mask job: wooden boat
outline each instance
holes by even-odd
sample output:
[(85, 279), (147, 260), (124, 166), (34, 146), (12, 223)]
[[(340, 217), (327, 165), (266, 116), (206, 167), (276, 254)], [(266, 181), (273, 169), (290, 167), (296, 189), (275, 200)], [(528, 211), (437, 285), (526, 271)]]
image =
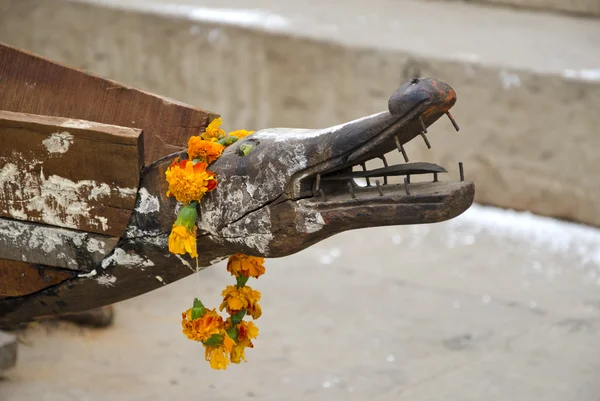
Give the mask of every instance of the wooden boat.
[[(192, 260), (168, 253), (167, 239), (179, 204), (168, 196), (164, 173), (176, 155), (184, 155), (189, 136), (200, 134), (218, 115), (70, 68), (8, 46), (0, 45), (0, 324), (10, 324), (83, 311), (124, 300), (168, 284), (193, 273)], [(437, 176), (447, 171), (435, 164), (409, 162), (403, 145), (417, 137), (428, 145), (427, 128), (446, 113), (458, 130), (449, 112), (457, 97), (450, 86), (436, 79), (422, 78), (405, 83), (392, 94), (386, 111), (334, 127), (317, 130), (276, 128), (261, 130), (231, 146), (209, 168), (216, 173), (220, 186), (201, 201), (198, 237), (199, 263), (205, 268), (237, 251), (269, 258), (290, 255), (342, 231), (374, 226), (433, 223), (453, 218), (468, 209), (473, 202), (474, 184), (463, 179), (443, 181)], [(385, 154), (395, 150), (404, 154), (407, 164), (388, 165)], [(352, 171), (374, 157), (382, 160), (382, 169)], [(429, 174), (430, 182), (410, 182), (411, 175)], [(253, 144), (253, 151), (245, 157), (238, 151), (242, 144)], [(394, 176), (404, 177), (403, 184), (387, 183)], [(369, 183), (365, 187), (355, 184), (359, 178)]]

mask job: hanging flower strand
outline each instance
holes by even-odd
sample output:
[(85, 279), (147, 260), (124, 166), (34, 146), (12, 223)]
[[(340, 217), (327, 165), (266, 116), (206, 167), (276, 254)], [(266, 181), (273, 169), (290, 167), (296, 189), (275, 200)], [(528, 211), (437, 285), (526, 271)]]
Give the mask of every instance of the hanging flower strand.
[[(222, 292), (223, 300), (218, 310), (226, 312), (229, 316), (224, 318), (214, 309), (206, 309), (200, 300), (195, 298), (191, 308), (182, 313), (182, 332), (188, 339), (202, 343), (205, 348), (205, 358), (213, 369), (226, 369), (230, 363), (240, 364), (245, 358), (245, 349), (254, 347), (252, 340), (258, 337), (259, 329), (252, 321), (243, 320), (248, 315), (254, 320), (261, 316), (262, 310), (259, 304), (261, 293), (245, 285), (250, 277), (257, 278), (265, 273), (264, 258), (237, 253), (228, 258), (227, 270), (236, 278), (236, 284), (228, 286)], [(208, 165), (218, 159), (226, 147), (253, 133), (255, 131), (238, 130), (227, 134), (219, 127), (223, 124), (220, 117), (211, 122), (200, 136), (192, 136), (188, 142), (188, 159), (184, 160), (175, 159), (164, 174), (169, 185), (167, 194), (183, 204), (173, 225), (169, 240), (169, 251), (175, 254), (188, 254), (198, 262), (196, 237), (198, 213), (197, 206), (206, 193), (214, 191), (218, 184), (215, 174), (207, 169)], [(241, 150), (245, 156), (253, 149), (250, 145)]]

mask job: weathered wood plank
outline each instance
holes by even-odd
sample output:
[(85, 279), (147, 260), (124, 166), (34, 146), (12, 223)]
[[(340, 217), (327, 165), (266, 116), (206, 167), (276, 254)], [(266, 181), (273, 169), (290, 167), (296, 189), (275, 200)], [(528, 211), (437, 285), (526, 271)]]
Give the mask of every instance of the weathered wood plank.
[(119, 237), (111, 237), (85, 232), (46, 226), (34, 223), (4, 218), (0, 218), (0, 259), (12, 260), (45, 265), (85, 272), (89, 272), (98, 266), (102, 261), (114, 248), (119, 241)]
[(75, 276), (75, 272), (42, 267), (30, 263), (6, 260), (0, 259), (0, 298), (13, 297), (18, 297), (31, 294), (63, 282)]
[(124, 233), (136, 200), (142, 164), (143, 147), (141, 130), (70, 119), (0, 111), (0, 216), (115, 236), (120, 236)]
[(16, 336), (5, 332), (0, 331), (0, 371), (5, 370), (11, 368), (15, 365), (17, 360), (17, 356), (18, 344)]
[(194, 108), (187, 105), (125, 86), (121, 84), (73, 69), (5, 45), (0, 45), (0, 110), (65, 117), (143, 129), (145, 138), (145, 164), (148, 165), (166, 155), (186, 149), (188, 137), (203, 132), (207, 124), (218, 116), (214, 113)]

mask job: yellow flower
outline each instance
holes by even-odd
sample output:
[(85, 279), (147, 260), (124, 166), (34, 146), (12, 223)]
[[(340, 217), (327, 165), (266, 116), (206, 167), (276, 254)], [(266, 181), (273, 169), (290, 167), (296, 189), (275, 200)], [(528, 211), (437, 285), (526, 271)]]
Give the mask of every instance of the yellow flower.
[(241, 139), (245, 137), (254, 133), (256, 131), (238, 130), (229, 133), (229, 136), (233, 136), (239, 138), (237, 139)]
[(191, 318), (192, 314), (192, 310), (191, 308), (182, 314), (182, 321), (183, 333), (191, 340), (202, 342), (207, 340), (212, 336), (216, 334), (222, 334), (224, 322), (222, 317), (217, 313), (215, 309), (210, 310), (206, 310), (205, 314), (201, 317), (193, 320)]
[(213, 190), (217, 184), (214, 174), (206, 169), (206, 163), (199, 162), (195, 164), (189, 160), (183, 160), (179, 162), (177, 158), (169, 167), (165, 173), (167, 182), (169, 183), (169, 188), (167, 192), (167, 196), (173, 196), (179, 201), (186, 204), (192, 201), (199, 200), (203, 197), (205, 193)]
[(252, 277), (257, 278), (262, 275), (265, 271), (264, 262), (264, 258), (251, 256), (239, 253), (237, 253), (229, 257), (227, 266), (227, 270), (234, 276), (238, 277), (240, 274), (247, 277)]
[(261, 307), (258, 303), (261, 297), (261, 293), (247, 286), (239, 288), (236, 286), (232, 285), (226, 287), (221, 294), (224, 298), (222, 303), (220, 306), (220, 310), (226, 309), (230, 315), (234, 315), (244, 309), (255, 319), (259, 318), (262, 313)]
[(190, 159), (195, 159), (199, 158), (205, 161), (209, 164), (216, 160), (222, 153), (225, 148), (225, 146), (218, 143), (207, 140), (204, 140), (197, 136), (191, 136), (188, 142), (188, 154)]
[(230, 355), (231, 361), (233, 363), (239, 364), (242, 359), (246, 361), (244, 352), (247, 347), (253, 348), (253, 344), (251, 340), (257, 337), (259, 331), (257, 327), (251, 322), (242, 321), (237, 327), (238, 331), (238, 341), (235, 345)]
[(182, 254), (189, 253), (190, 257), (194, 258), (198, 257), (196, 243), (196, 233), (197, 227), (194, 225), (188, 229), (186, 227), (174, 224), (168, 241), (169, 251), (176, 254)]
[(219, 127), (222, 125), (222, 118), (220, 117), (212, 121), (207, 127), (205, 131), (201, 136), (204, 140), (215, 142), (221, 138), (225, 136), (225, 132)]
[(211, 368), (218, 370), (220, 369), (225, 370), (229, 362), (229, 355), (233, 350), (234, 344), (235, 344), (233, 340), (227, 336), (227, 335), (223, 330), (223, 343), (217, 346), (205, 346), (205, 359), (210, 362)]

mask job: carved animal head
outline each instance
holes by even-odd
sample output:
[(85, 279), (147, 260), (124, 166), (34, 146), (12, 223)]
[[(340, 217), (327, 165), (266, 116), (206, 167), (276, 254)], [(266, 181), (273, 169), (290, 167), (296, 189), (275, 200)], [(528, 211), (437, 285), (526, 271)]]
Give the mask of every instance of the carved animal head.
[[(445, 83), (431, 79), (414, 79), (399, 88), (391, 97), (386, 111), (330, 128), (317, 130), (280, 128), (262, 130), (228, 147), (209, 169), (217, 174), (218, 187), (200, 201), (198, 241), (199, 266), (208, 266), (236, 252), (267, 257), (279, 257), (292, 254), (330, 236), (347, 230), (377, 226), (433, 223), (453, 218), (469, 208), (474, 199), (474, 183), (467, 181), (440, 181), (437, 174), (447, 172), (442, 167), (428, 163), (409, 163), (403, 145), (421, 135), (424, 139), (428, 127), (446, 113), (456, 102), (455, 92)], [(176, 156), (186, 157), (186, 153), (168, 156), (143, 169), (136, 205), (125, 236), (102, 262), (88, 268), (89, 273), (79, 274), (55, 287), (24, 297), (0, 300), (0, 322), (25, 321), (60, 313), (74, 312), (112, 303), (144, 293), (193, 273), (191, 261), (168, 252), (167, 240), (179, 205), (166, 195), (165, 171)], [(402, 153), (407, 163), (389, 166), (384, 154), (397, 151)], [(432, 174), (429, 182), (410, 182), (410, 176)], [(366, 170), (365, 163), (373, 159), (381, 159), (381, 168)]]

